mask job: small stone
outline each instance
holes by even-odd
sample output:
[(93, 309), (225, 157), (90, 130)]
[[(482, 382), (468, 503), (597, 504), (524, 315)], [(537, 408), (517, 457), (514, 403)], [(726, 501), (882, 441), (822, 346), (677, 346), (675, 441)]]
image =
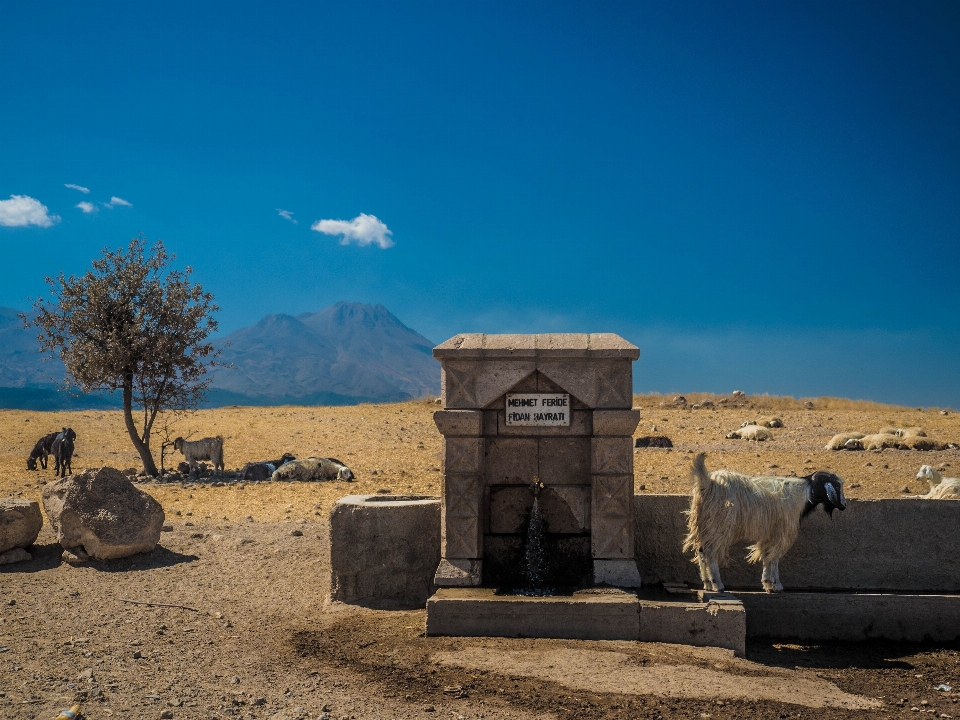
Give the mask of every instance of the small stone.
[(241, 681), (239, 677), (235, 676), (233, 676), (229, 681), (233, 684), (239, 684)]
[(901, 492), (904, 493), (910, 493), (911, 491), (909, 487), (910, 486), (904, 486), (901, 488)]
[(303, 536), (303, 532), (300, 530), (296, 529), (290, 532), (291, 537), (292, 536), (298, 537)]
[(266, 699), (262, 697), (257, 697), (251, 701), (251, 705), (257, 707), (262, 706), (266, 704)]
[(65, 549), (61, 556), (63, 561), (73, 565), (80, 565), (89, 562), (90, 558), (82, 547), (74, 547), (76, 548)]
[(162, 533), (163, 532), (172, 532), (174, 528), (173, 529), (173, 525), (169, 524), (164, 524), (161, 528)]
[(167, 709), (162, 711), (160, 715), (161, 720), (170, 720), (174, 718), (174, 714), (172, 710)]
[(423, 709), (426, 712), (435, 712), (435, 708), (433, 705), (429, 705)]
[(133, 658), (136, 659), (142, 659), (143, 657), (142, 652), (138, 650), (133, 653)]

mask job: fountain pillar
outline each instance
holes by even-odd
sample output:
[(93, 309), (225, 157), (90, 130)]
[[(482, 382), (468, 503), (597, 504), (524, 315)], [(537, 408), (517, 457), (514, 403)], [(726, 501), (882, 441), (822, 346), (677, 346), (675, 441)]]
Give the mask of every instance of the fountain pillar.
[(434, 580), (440, 588), (502, 583), (502, 574), (514, 561), (533, 500), (531, 485), (538, 476), (545, 486), (541, 503), (546, 530), (572, 568), (587, 563), (586, 582), (638, 588), (640, 579), (634, 559), (633, 434), (641, 415), (632, 408), (632, 364), (639, 356), (639, 349), (615, 334), (484, 335), (460, 334), (434, 348), (434, 356), (441, 362), (442, 410), (435, 412), (435, 422), (443, 437), (442, 558)]

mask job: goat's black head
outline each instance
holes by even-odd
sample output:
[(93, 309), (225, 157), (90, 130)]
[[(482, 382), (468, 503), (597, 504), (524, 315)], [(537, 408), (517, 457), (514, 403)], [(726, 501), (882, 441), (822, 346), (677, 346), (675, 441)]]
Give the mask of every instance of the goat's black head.
[(833, 509), (845, 510), (846, 502), (843, 492), (843, 480), (835, 474), (825, 471), (819, 471), (806, 478), (809, 488), (809, 498), (802, 513), (804, 517), (814, 511), (818, 505), (822, 504), (825, 511), (832, 516)]
[(74, 441), (77, 437), (76, 433), (70, 428), (63, 428), (63, 435), (65, 440)]

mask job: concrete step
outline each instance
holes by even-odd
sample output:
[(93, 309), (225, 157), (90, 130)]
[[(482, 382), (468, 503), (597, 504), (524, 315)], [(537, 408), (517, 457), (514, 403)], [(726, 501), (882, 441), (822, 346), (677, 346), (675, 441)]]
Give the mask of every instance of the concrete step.
[(427, 601), (427, 635), (467, 636), (534, 637), (597, 640), (633, 640), (724, 647), (742, 655), (744, 651), (746, 628), (743, 606), (738, 600), (725, 597), (699, 603), (694, 596), (675, 598), (661, 591), (642, 590), (638, 593), (613, 589), (582, 590), (572, 594), (542, 597), (498, 595), (490, 588), (443, 588)]
[(822, 592), (818, 593), (789, 592), (773, 594), (735, 591), (733, 595), (741, 602), (746, 611), (746, 636), (754, 637), (792, 638), (815, 641), (884, 639), (898, 641), (952, 641), (960, 639), (960, 595)]

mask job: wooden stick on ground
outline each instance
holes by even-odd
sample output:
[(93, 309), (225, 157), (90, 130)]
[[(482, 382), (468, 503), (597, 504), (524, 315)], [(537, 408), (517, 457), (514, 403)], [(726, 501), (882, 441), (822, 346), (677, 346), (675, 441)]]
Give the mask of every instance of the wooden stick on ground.
[(199, 612), (198, 609), (177, 604), (162, 603), (138, 601), (124, 598), (118, 598), (123, 602), (141, 605), (159, 607), (168, 607), (182, 609), (195, 612)]

